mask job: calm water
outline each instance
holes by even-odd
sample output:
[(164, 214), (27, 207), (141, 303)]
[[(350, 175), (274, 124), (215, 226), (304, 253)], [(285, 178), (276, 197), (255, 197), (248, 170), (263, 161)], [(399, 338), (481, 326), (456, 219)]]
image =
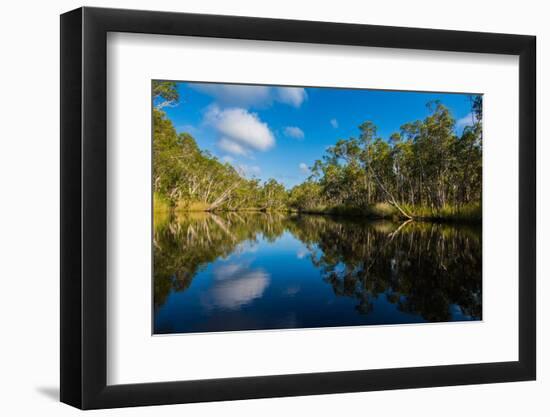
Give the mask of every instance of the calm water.
[(255, 213), (230, 213), (224, 214), (188, 213), (170, 218), (156, 218), (154, 237), (154, 330), (155, 334), (291, 328), (480, 320), (482, 308), (481, 251), (481, 228), (412, 222), (403, 223), (323, 216)]

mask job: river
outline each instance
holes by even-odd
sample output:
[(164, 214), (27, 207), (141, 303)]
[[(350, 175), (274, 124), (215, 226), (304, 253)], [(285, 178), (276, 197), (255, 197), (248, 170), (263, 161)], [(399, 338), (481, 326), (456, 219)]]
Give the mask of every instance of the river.
[(230, 213), (182, 213), (155, 218), (154, 235), (154, 334), (161, 334), (271, 329), (393, 324), (482, 320), (482, 256), (481, 227), (415, 222), (400, 223), (328, 216), (279, 213), (234, 212)]

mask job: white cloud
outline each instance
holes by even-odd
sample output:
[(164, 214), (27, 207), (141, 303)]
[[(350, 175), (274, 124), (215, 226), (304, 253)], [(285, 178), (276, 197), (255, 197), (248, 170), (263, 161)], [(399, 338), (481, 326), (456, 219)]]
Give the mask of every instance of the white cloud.
[(215, 307), (231, 309), (239, 309), (240, 307), (249, 303), (255, 299), (261, 297), (268, 286), (270, 281), (268, 274), (263, 271), (257, 270), (246, 274), (238, 278), (218, 283), (211, 289), (212, 300)]
[(271, 88), (267, 86), (239, 85), (223, 84), (200, 84), (190, 83), (189, 86), (196, 90), (214, 97), (219, 103), (225, 106), (236, 106), (243, 107), (268, 105), (272, 103)]
[(297, 139), (303, 139), (305, 135), (303, 131), (298, 127), (294, 126), (286, 126), (284, 130), (284, 134), (287, 136)]
[(330, 120), (330, 123), (333, 128), (338, 128), (339, 125), (337, 119), (334, 118)]
[[(250, 177), (257, 176), (261, 173), (261, 169), (258, 165), (236, 164), (235, 158), (229, 155), (226, 155), (221, 158), (221, 162), (225, 162), (234, 166), (237, 171), (241, 176)], [(218, 144), (218, 146), (222, 147), (226, 146), (228, 148), (224, 150), (230, 149), (234, 151), (233, 153), (238, 153), (244, 151), (240, 149), (239, 145), (227, 140), (223, 137)]]
[(309, 170), (308, 166), (304, 163), (303, 162), (299, 164), (299, 168), (301, 172), (305, 174), (309, 172)]
[(227, 138), (223, 137), (217, 142), (217, 146), (222, 150), (236, 155), (247, 156), (249, 155), (249, 151), (239, 144)]
[(228, 263), (217, 266), (213, 272), (216, 280), (221, 280), (230, 279), (246, 271), (247, 265), (240, 263)]
[(474, 119), (474, 117), (472, 113), (468, 114), (462, 118), (457, 120), (455, 124), (456, 130), (461, 131), (464, 127), (468, 126), (471, 126)]
[(240, 264), (227, 264), (229, 265), (220, 266), (214, 270), (215, 281), (208, 294), (203, 301), (207, 307), (212, 308), (239, 309), (240, 307), (249, 303), (255, 299), (261, 297), (268, 286), (270, 282), (270, 276), (264, 271), (260, 269), (250, 270), (246, 265)]
[(269, 107), (275, 100), (295, 107), (300, 107), (303, 102), (307, 97), (306, 89), (297, 87), (277, 87), (248, 85), (226, 84), (190, 83), (189, 87), (212, 97), (216, 100), (217, 103), (225, 107), (241, 107), (245, 108), (254, 107)]
[(274, 146), (275, 140), (273, 135), (267, 124), (261, 121), (257, 114), (248, 112), (247, 110), (240, 108), (231, 108), (223, 110), (216, 106), (212, 106), (206, 114), (206, 121), (210, 124), (220, 133), (221, 137), (218, 143), (220, 148), (230, 153), (240, 155), (248, 155), (250, 150), (265, 151)]
[(261, 173), (261, 169), (259, 166), (255, 165), (240, 164), (237, 169), (245, 176), (256, 176), (260, 174)]
[(307, 94), (305, 88), (293, 87), (277, 87), (277, 99), (282, 102), (291, 105), (295, 107), (300, 107), (303, 102), (307, 98)]

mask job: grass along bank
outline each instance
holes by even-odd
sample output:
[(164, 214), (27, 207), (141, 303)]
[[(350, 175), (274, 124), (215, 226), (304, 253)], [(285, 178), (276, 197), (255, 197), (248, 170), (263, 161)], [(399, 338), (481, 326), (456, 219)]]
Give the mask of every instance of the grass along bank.
[[(155, 218), (162, 218), (169, 217), (170, 213), (215, 211), (220, 212), (287, 212), (308, 214), (362, 217), (372, 219), (405, 220), (409, 219), (389, 203), (377, 203), (362, 207), (356, 207), (343, 205), (331, 206), (320, 206), (304, 209), (289, 207), (272, 208), (268, 209), (256, 207), (241, 208), (233, 210), (224, 207), (210, 210), (208, 204), (196, 201), (186, 202), (182, 200), (173, 203), (155, 192), (154, 197), (154, 212)], [(414, 220), (444, 222), (475, 223), (481, 223), (482, 217), (481, 205), (476, 203), (453, 207), (449, 205), (439, 208), (434, 208), (423, 206), (402, 205), (402, 207)]]
[[(481, 204), (474, 203), (456, 207), (450, 206), (445, 206), (441, 208), (434, 208), (422, 206), (418, 206), (404, 205), (403, 207), (411, 216), (413, 220), (447, 222), (481, 223), (482, 218), (482, 213)], [(363, 217), (375, 219), (385, 219), (404, 220), (409, 219), (389, 203), (376, 203), (363, 208), (346, 206), (344, 205), (329, 207), (319, 207), (302, 210), (291, 210), (297, 212), (309, 214), (327, 214), (334, 215)]]

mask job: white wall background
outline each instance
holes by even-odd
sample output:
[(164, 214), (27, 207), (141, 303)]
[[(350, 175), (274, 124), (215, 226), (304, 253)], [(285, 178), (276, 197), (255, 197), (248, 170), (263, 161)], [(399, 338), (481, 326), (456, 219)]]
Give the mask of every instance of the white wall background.
[[(1, 322), (0, 365), (1, 415), (76, 415), (78, 411), (58, 402), (59, 277), (59, 14), (82, 5), (79, 1), (61, 0), (54, 3), (31, 1), (8, 2), (3, 5), (0, 23), (1, 41), (0, 160), (0, 187), (3, 197), (0, 203), (0, 318)], [(533, 34), (538, 36), (538, 172), (539, 239), (538, 244), (538, 346), (539, 352), (538, 381), (534, 382), (275, 399), (98, 411), (93, 415), (163, 416), (187, 414), (195, 416), (269, 416), (309, 414), (324, 416), (349, 413), (419, 416), (510, 415), (542, 416), (549, 414), (550, 366), (547, 356), (550, 340), (550, 307), (543, 297), (550, 289), (548, 279), (550, 267), (545, 257), (550, 249), (550, 221), (540, 213), (550, 210), (550, 192), (546, 185), (550, 179), (550, 164), (542, 165), (550, 156), (550, 146), (541, 138), (550, 136), (550, 129), (545, 122), (550, 94), (550, 86), (543, 73), (549, 73), (550, 33), (544, 2), (534, 0), (489, 2), (466, 0), (445, 3), (440, 0), (395, 0), (390, 2), (341, 0), (337, 2), (282, 0), (267, 2), (252, 0), (208, 0), (179, 2), (174, 0), (150, 0), (98, 1), (88, 0), (85, 5), (302, 19), (434, 28)]]

